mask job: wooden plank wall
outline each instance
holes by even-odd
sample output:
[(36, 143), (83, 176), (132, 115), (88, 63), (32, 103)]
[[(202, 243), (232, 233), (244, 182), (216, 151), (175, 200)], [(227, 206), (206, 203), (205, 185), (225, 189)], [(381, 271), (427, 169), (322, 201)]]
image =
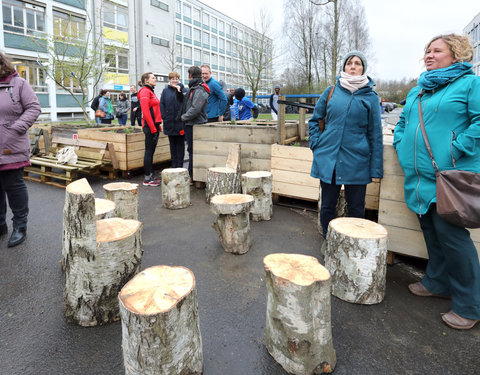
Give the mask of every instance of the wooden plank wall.
[[(388, 230), (389, 237), (388, 250), (397, 253), (423, 258), (428, 258), (428, 256), (422, 233), (416, 216), (406, 205), (404, 199), (404, 188), (403, 190), (404, 176), (403, 171), (399, 165), (397, 156), (392, 144), (384, 144), (384, 176), (381, 182), (378, 221), (381, 224)], [(480, 229), (470, 231), (480, 257)]]
[[(221, 167), (225, 166), (230, 143), (241, 143), (241, 172), (254, 171), (270, 171), (270, 163), (271, 153), (270, 148), (271, 144), (276, 142), (276, 126), (254, 125), (238, 125), (210, 123), (209, 124), (197, 125), (194, 126), (193, 163), (193, 180), (206, 182), (207, 170), (211, 167)], [(287, 123), (286, 128), (287, 136), (294, 137), (297, 132), (297, 123)]]

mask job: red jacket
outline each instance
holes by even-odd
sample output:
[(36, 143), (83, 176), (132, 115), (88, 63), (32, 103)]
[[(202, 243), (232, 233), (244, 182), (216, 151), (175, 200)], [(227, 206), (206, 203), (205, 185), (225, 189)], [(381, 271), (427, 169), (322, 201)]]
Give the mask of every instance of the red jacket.
[(143, 116), (143, 120), (142, 127), (144, 127), (146, 123), (150, 129), (152, 134), (157, 132), (156, 124), (158, 124), (160, 132), (161, 128), (162, 119), (160, 109), (160, 102), (153, 90), (153, 89), (148, 86), (145, 86), (138, 91), (137, 98), (139, 99), (142, 112)]

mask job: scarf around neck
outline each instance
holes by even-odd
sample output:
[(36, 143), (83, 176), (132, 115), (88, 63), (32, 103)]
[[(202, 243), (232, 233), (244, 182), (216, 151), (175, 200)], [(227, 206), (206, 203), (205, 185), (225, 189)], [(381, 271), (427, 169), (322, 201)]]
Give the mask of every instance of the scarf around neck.
[(466, 62), (459, 62), (449, 66), (445, 68), (436, 69), (428, 71), (424, 71), (420, 76), (417, 82), (418, 86), (426, 90), (433, 90), (446, 84), (452, 81), (472, 68), (473, 64)]
[(361, 75), (357, 76), (350, 75), (347, 73), (342, 71), (341, 74), (339, 81), (341, 86), (353, 93), (368, 84), (369, 80), (366, 74)]

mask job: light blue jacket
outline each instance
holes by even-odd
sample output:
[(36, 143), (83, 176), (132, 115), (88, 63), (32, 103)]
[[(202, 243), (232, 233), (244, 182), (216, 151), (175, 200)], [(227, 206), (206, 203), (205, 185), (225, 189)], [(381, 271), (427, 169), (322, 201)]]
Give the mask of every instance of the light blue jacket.
[(374, 83), (370, 79), (368, 85), (353, 93), (343, 88), (337, 81), (333, 95), (328, 104), (325, 126), (325, 131), (321, 133), (318, 126), (318, 120), (325, 117), (325, 104), (330, 90), (329, 86), (318, 100), (312, 117), (309, 121), (309, 141), (310, 147), (313, 152), (313, 161), (311, 171), (311, 176), (331, 184), (334, 169), (336, 177), (335, 183), (339, 185), (344, 184), (357, 184), (361, 185), (370, 183), (372, 178), (383, 178), (383, 145), (379, 98), (373, 89)]
[[(480, 77), (474, 75), (470, 69), (450, 83), (433, 91), (426, 91), (421, 100), (425, 127), (434, 158), (440, 170), (460, 169), (480, 173)], [(421, 88), (417, 86), (409, 92), (405, 106), (399, 121), (395, 127), (394, 144), (400, 163), (405, 174), (404, 187), (404, 196), (408, 207), (417, 214), (425, 214), (432, 203), (436, 202), (436, 184), (435, 173), (422, 136), (419, 123), (418, 102), (418, 94)]]
[(220, 116), (224, 114), (226, 109), (227, 103), (227, 98), (219, 82), (212, 77), (206, 82), (210, 90), (210, 95), (208, 99), (208, 103), (206, 109), (208, 119), (209, 118), (215, 118)]

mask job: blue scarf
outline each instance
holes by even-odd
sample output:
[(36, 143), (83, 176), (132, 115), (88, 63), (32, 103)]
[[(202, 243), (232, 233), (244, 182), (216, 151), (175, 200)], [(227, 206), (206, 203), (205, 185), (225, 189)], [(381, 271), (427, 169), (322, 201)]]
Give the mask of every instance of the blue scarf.
[(445, 68), (436, 69), (428, 71), (424, 71), (420, 76), (417, 82), (418, 86), (426, 90), (433, 90), (446, 84), (452, 81), (456, 78), (472, 68), (473, 64), (466, 62), (459, 62), (449, 66)]

